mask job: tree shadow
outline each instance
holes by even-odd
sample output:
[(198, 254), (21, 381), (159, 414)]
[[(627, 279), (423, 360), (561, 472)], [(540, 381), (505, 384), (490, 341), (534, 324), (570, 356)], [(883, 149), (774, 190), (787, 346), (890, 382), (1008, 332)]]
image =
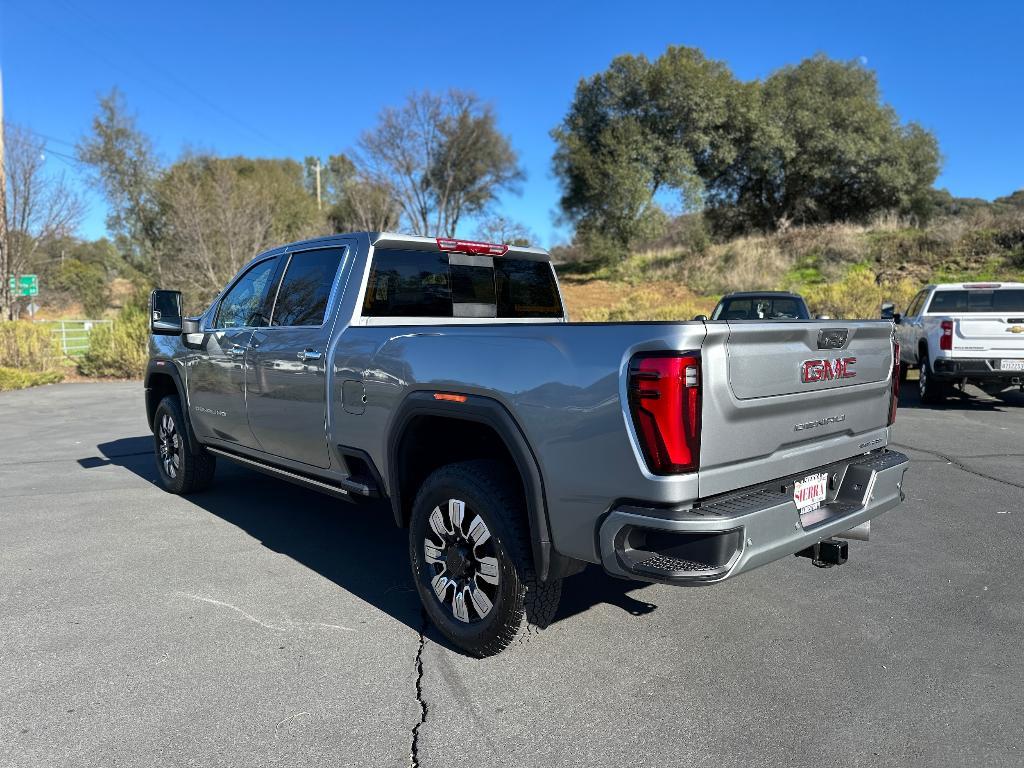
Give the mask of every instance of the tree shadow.
[[(287, 556), (418, 632), (424, 627), (423, 613), (412, 579), (409, 563), (407, 531), (395, 526), (390, 507), (386, 502), (347, 503), (220, 459), (214, 484), (206, 491), (186, 497), (189, 502), (245, 531), (270, 550)], [(584, 612), (599, 603), (611, 604), (636, 617), (653, 611), (657, 607), (626, 594), (650, 585), (612, 578), (595, 566), (565, 580), (556, 622)], [(153, 437), (146, 435), (97, 444), (98, 455), (77, 460), (85, 469), (114, 465), (124, 468), (156, 486), (159, 482), (153, 454)], [(431, 639), (452, 649), (439, 633), (431, 631)]]

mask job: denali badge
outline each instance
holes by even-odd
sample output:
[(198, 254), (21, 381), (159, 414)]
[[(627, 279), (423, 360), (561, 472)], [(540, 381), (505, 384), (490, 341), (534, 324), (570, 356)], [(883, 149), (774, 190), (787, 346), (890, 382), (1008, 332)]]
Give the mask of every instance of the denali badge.
[(845, 413), (833, 416), (827, 417), (814, 421), (794, 425), (794, 431), (801, 431), (843, 422), (846, 418)]
[(817, 345), (818, 349), (840, 349), (846, 344), (848, 337), (848, 329), (844, 328), (827, 328), (819, 330), (818, 334)]
[(207, 414), (209, 415), (222, 416), (222, 417), (227, 415), (225, 411), (220, 410), (216, 410), (201, 406), (194, 406), (194, 410), (198, 412)]
[(852, 369), (857, 360), (854, 356), (832, 360), (826, 359), (809, 360), (802, 362), (800, 370), (800, 380), (804, 383), (811, 383), (830, 380), (856, 377), (857, 373)]

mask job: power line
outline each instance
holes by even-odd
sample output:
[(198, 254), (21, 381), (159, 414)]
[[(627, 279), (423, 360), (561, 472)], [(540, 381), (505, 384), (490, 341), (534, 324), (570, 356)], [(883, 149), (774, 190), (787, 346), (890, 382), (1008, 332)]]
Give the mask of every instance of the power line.
[[(259, 129), (234, 115), (215, 102), (194, 89), (180, 78), (157, 64), (141, 53), (137, 48), (122, 43), (121, 48), (126, 50), (138, 60), (207, 107), (252, 133), (267, 142), (280, 149), (281, 145), (274, 139)], [(63, 5), (98, 26), (102, 26), (99, 20), (87, 11), (74, 5), (68, 0), (61, 0)]]

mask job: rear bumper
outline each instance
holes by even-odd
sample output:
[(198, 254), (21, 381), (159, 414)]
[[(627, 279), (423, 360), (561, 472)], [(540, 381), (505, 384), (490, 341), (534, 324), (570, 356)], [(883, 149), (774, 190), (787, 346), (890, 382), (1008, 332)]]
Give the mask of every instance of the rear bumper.
[(1015, 381), (1024, 380), (1024, 371), (1006, 371), (1000, 370), (1002, 358), (937, 358), (932, 363), (932, 373), (936, 379), (949, 380), (957, 380), (965, 378), (977, 381), (1005, 382), (1009, 384)]
[[(898, 505), (903, 500), (903, 479), (910, 460), (899, 452), (884, 450), (807, 471), (796, 477), (785, 478), (707, 500), (683, 511), (621, 504), (605, 516), (598, 533), (603, 567), (612, 575), (639, 580), (684, 585), (714, 584), (804, 549), (837, 534), (843, 533)], [(821, 472), (830, 474), (828, 496), (819, 509), (801, 516), (793, 500), (793, 483), (804, 476)]]

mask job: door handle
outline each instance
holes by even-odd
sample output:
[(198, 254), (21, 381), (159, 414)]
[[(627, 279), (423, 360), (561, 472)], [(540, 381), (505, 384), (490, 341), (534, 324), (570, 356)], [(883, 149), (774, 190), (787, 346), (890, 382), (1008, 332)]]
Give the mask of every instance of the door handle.
[(322, 358), (322, 354), (320, 351), (308, 348), (297, 354), (298, 359), (305, 362), (316, 361)]

